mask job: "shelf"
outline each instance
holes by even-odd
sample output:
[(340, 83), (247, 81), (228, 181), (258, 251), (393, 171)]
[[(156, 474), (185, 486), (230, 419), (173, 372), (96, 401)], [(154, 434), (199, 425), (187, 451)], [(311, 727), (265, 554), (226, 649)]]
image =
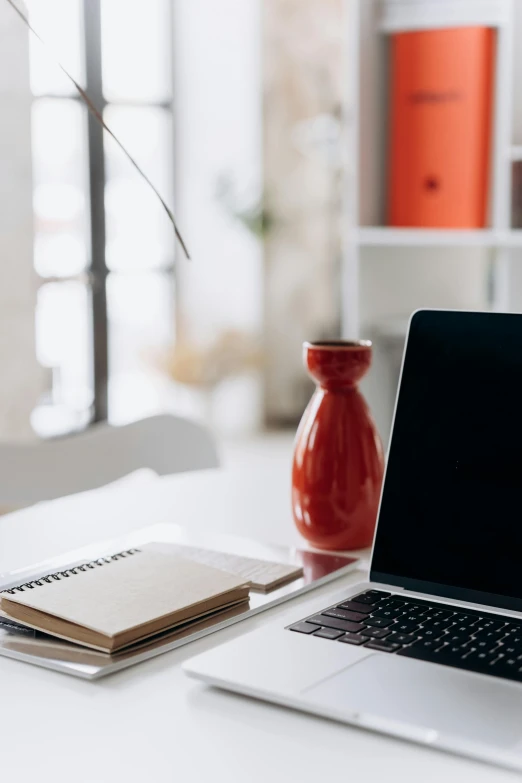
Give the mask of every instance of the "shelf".
[(379, 27), (382, 32), (391, 33), (430, 29), (437, 29), (455, 26), (473, 26), (502, 27), (508, 25), (510, 20), (509, 7), (505, 2), (501, 3), (496, 0), (483, 0), (479, 2), (471, 3), (466, 0), (454, 0), (450, 2), (442, 3), (435, 0), (424, 0), (424, 3), (398, 2), (384, 2)]
[(462, 247), (466, 246), (497, 247), (522, 247), (522, 230), (497, 231), (492, 229), (469, 230), (465, 229), (420, 229), (377, 227), (361, 227), (354, 232), (355, 241), (359, 246), (408, 247)]

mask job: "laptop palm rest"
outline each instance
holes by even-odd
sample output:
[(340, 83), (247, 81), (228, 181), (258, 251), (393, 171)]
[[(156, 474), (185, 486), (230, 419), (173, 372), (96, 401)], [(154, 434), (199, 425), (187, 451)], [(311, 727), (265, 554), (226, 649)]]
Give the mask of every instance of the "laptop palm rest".
[[(306, 696), (316, 703), (344, 713), (353, 711), (361, 714), (361, 725), (378, 730), (392, 731), (392, 722), (412, 729), (411, 739), (430, 742), (438, 735), (456, 735), (473, 742), (495, 745), (500, 748), (511, 748), (518, 743), (522, 735), (522, 688), (501, 680), (472, 674), (451, 668), (398, 657), (380, 654), (370, 656), (342, 671), (306, 689)], [(399, 732), (406, 737), (408, 732)]]

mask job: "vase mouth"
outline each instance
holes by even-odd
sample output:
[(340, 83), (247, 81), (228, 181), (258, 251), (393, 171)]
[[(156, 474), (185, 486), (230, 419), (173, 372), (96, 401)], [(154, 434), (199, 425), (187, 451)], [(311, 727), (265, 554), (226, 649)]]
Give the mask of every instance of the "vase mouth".
[(347, 340), (329, 340), (325, 341), (307, 341), (303, 344), (305, 348), (317, 348), (335, 350), (340, 350), (344, 349), (349, 350), (355, 350), (363, 348), (371, 348), (373, 343), (369, 340), (349, 341)]

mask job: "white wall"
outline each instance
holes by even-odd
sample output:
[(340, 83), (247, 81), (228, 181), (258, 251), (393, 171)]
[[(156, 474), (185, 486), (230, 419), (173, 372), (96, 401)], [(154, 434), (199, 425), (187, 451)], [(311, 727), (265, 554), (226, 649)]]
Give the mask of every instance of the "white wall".
[(258, 332), (262, 325), (262, 249), (245, 228), (228, 216), (217, 200), (215, 192), (219, 176), (231, 174), (243, 190), (261, 182), (261, 122), (262, 96), (260, 58), (260, 1), (253, 0), (174, 0), (176, 157), (177, 213), (193, 259), (189, 264), (178, 253), (179, 305), (191, 335), (205, 340), (217, 330), (231, 326)]
[[(176, 139), (175, 171), (177, 216), (193, 260), (187, 263), (180, 251), (177, 256), (177, 303), (178, 339), (185, 337), (190, 341), (210, 342), (218, 333), (233, 328), (258, 336), (263, 332), (263, 262), (261, 245), (242, 224), (229, 215), (216, 196), (218, 181), (224, 175), (233, 178), (241, 192), (259, 195), (262, 178), (261, 162), (262, 142), (262, 89), (260, 56), (261, 34), (261, 0), (174, 0), (174, 95)], [(256, 372), (225, 382), (213, 396), (211, 422), (221, 432), (240, 434), (260, 428), (262, 416), (262, 395), (260, 374)], [(192, 398), (178, 390), (176, 399), (180, 412), (201, 415)]]
[(31, 435), (30, 415), (38, 399), (42, 385), (42, 373), (35, 359), (34, 342), (35, 276), (33, 270), (33, 241), (29, 80), (28, 69), (28, 40), (25, 26), (5, 1), (0, 6), (0, 108), (1, 115), (0, 130), (0, 378), (0, 438), (9, 439)]
[(522, 145), (522, 47), (519, 45), (522, 40), (522, 2), (519, 0), (513, 0), (514, 21), (513, 40), (514, 44), (513, 49), (513, 63), (514, 67), (513, 82), (513, 126), (512, 137), (515, 144)]

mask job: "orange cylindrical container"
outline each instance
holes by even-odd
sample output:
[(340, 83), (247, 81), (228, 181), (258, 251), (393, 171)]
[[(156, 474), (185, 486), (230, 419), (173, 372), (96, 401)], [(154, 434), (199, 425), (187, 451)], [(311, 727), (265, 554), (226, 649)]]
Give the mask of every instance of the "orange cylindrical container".
[(391, 35), (391, 91), (390, 95), (391, 129), (389, 143), (388, 224), (393, 226), (465, 228), (480, 228), (486, 225), (492, 117), (492, 90), (494, 31), (486, 27), (459, 27), (399, 33)]

